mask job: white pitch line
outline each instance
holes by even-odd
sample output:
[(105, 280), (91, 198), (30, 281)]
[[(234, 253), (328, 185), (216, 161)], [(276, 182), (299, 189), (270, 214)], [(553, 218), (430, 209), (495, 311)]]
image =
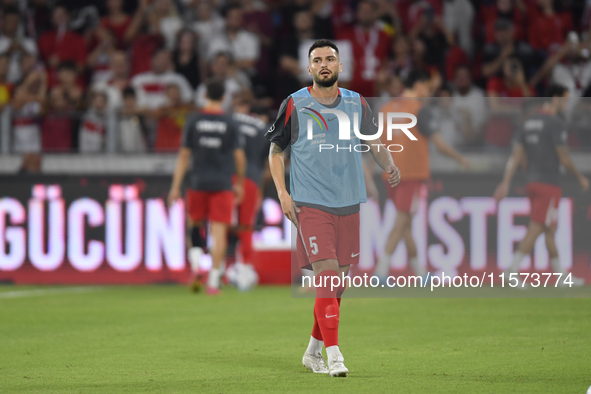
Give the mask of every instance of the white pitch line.
[(60, 287), (43, 289), (27, 290), (14, 291), (4, 292), (0, 292), (0, 298), (18, 298), (36, 296), (41, 296), (57, 294), (80, 293), (84, 293), (103, 290), (103, 287), (93, 286), (86, 286), (84, 287)]

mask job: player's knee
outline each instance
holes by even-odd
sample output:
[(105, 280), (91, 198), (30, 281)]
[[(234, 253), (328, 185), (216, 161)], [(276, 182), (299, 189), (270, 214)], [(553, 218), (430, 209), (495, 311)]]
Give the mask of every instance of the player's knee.
[(192, 246), (195, 247), (200, 247), (205, 250), (207, 245), (207, 241), (206, 237), (202, 234), (203, 227), (197, 226), (195, 226), (191, 228), (191, 236)]

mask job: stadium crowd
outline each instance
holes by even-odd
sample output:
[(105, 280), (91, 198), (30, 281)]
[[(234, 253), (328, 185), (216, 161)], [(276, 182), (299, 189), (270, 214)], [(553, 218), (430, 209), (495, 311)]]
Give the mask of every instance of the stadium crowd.
[(224, 81), (226, 93), (223, 106), (229, 113), (237, 102), (267, 110), (272, 116), (287, 95), (312, 81), (306, 70), (308, 49), (314, 40), (321, 38), (336, 40), (345, 68), (338, 83), (374, 100), (374, 106), (402, 93), (404, 79), (414, 68), (429, 72), (434, 82), (434, 108), (443, 138), (457, 149), (508, 150), (516, 121), (529, 97), (542, 96), (550, 81), (568, 87), (571, 99), (567, 115), (570, 147), (591, 147), (591, 133), (587, 125), (591, 119), (591, 102), (579, 98), (591, 96), (591, 1), (567, 0), (107, 0), (1, 0), (0, 5), (0, 104), (3, 152), (173, 152), (179, 149), (185, 116), (205, 105), (205, 83), (212, 78)]

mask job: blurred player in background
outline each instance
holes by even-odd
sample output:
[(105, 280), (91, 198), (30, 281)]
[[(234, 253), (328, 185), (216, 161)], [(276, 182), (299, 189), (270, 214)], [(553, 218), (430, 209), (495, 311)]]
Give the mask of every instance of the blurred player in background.
[[(497, 188), (494, 194), (495, 199), (499, 201), (507, 196), (512, 179), (518, 166), (525, 157), (527, 161), (527, 192), (531, 207), (530, 221), (527, 233), (515, 252), (510, 267), (504, 272), (507, 274), (518, 273), (520, 264), (524, 257), (532, 251), (539, 235), (545, 233), (545, 241), (553, 271), (565, 275), (559, 280), (563, 283), (567, 274), (561, 264), (555, 242), (559, 203), (563, 192), (559, 184), (561, 164), (576, 177), (584, 192), (589, 189), (589, 180), (577, 170), (570, 157), (567, 146), (568, 135), (565, 122), (557, 115), (565, 110), (568, 104), (568, 89), (559, 85), (550, 85), (548, 89), (541, 109), (524, 120), (518, 133), (512, 154), (507, 164), (502, 182)], [(572, 286), (584, 286), (584, 279), (572, 276)]]
[[(433, 142), (438, 151), (460, 163), (464, 168), (468, 168), (468, 160), (447, 144), (438, 132), (433, 121), (430, 108), (423, 105), (423, 101), (431, 96), (433, 91), (431, 78), (424, 72), (415, 70), (410, 72), (405, 81), (405, 89), (400, 98), (396, 98), (385, 104), (379, 111), (385, 114), (397, 112), (409, 113), (415, 115), (417, 119), (417, 125), (409, 130), (418, 140), (413, 142), (399, 129), (393, 130), (392, 141), (386, 142), (387, 134), (382, 133), (382, 142), (398, 144), (403, 145), (403, 150), (392, 154), (402, 174), (402, 179), (397, 188), (387, 188), (389, 197), (393, 202), (397, 211), (394, 227), (388, 237), (383, 254), (378, 260), (374, 274), (384, 282), (389, 273), (390, 263), (393, 254), (400, 240), (404, 239), (407, 250), (409, 264), (417, 276), (427, 276), (427, 270), (418, 262), (416, 245), (412, 233), (412, 219), (418, 208), (420, 188), (430, 178), (429, 141)], [(372, 183), (374, 179), (370, 179), (367, 183)], [(400, 123), (408, 122), (407, 118)], [(384, 174), (385, 180), (388, 174)]]
[[(316, 296), (314, 310), (314, 324), (309, 344), (303, 356), (303, 366), (316, 373), (328, 373), (332, 376), (347, 377), (348, 372), (338, 345), (339, 309), (344, 286), (332, 288), (333, 279), (348, 275), (350, 264), (358, 264), (360, 250), (359, 215), (360, 203), (366, 201), (366, 193), (360, 153), (354, 149), (349, 151), (319, 150), (320, 142), (348, 148), (361, 142), (354, 134), (349, 140), (339, 140), (340, 122), (335, 114), (320, 113), (328, 109), (338, 110), (359, 122), (357, 126), (361, 133), (374, 135), (377, 131), (377, 124), (365, 99), (355, 92), (337, 87), (338, 76), (342, 69), (338, 49), (335, 44), (327, 40), (318, 40), (310, 47), (308, 73), (313, 76), (313, 86), (301, 89), (283, 101), (276, 120), (265, 136), (272, 142), (269, 157), (270, 170), (277, 189), (283, 212), (296, 225), (298, 234), (297, 257), (301, 268), (313, 269), (315, 277)], [(394, 187), (399, 182), (400, 174), (386, 148), (373, 143), (370, 148), (375, 161), (389, 174), (388, 182)], [(284, 149), (291, 146), (290, 179), (290, 195), (286, 190), (284, 168)], [(322, 346), (325, 344), (328, 357), (328, 368), (322, 354)], [(306, 132), (307, 120), (316, 117), (318, 123), (309, 122), (310, 132)], [(308, 134), (313, 134), (312, 140), (308, 140)], [(353, 113), (359, 113), (358, 118), (354, 118)]]
[[(192, 247), (189, 251), (189, 258), (193, 273), (197, 274), (200, 259), (207, 247), (205, 220), (210, 222), (210, 232), (214, 241), (210, 252), (213, 262), (213, 266), (209, 273), (207, 284), (207, 294), (214, 295), (219, 293), (220, 279), (220, 268), (225, 257), (227, 242), (227, 229), (231, 222), (234, 204), (240, 204), (243, 198), (246, 163), (243, 137), (231, 116), (224, 114), (221, 106), (224, 93), (224, 83), (215, 80), (207, 83), (207, 103), (200, 113), (190, 116), (185, 123), (182, 139), (182, 146), (179, 153), (168, 200), (170, 204), (181, 197), (181, 186), (191, 160), (192, 164), (189, 176), (189, 187), (186, 194), (187, 205), (190, 220)], [(232, 177), (236, 173), (236, 181), (232, 184)]]
[[(239, 131), (244, 138), (245, 142), (244, 148), (247, 162), (244, 184), (244, 198), (237, 208), (238, 214), (238, 225), (231, 230), (230, 243), (234, 243), (239, 239), (242, 259), (236, 262), (238, 276), (240, 276), (245, 264), (253, 264), (253, 252), (252, 239), (255, 222), (261, 205), (262, 196), (260, 186), (262, 180), (264, 167), (268, 156), (269, 142), (264, 137), (269, 120), (264, 114), (258, 115), (253, 113), (248, 98), (239, 96), (234, 102), (234, 111), (233, 118), (237, 124)], [(230, 245), (229, 250), (236, 250), (235, 245)], [(236, 182), (236, 176), (232, 179)]]

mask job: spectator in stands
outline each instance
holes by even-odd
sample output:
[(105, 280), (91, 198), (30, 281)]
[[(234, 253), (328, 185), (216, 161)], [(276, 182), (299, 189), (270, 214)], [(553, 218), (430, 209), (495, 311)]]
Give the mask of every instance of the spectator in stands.
[(43, 70), (35, 69), (28, 74), (20, 85), (15, 90), (14, 96), (11, 102), (12, 112), (12, 151), (16, 153), (37, 152), (41, 151), (41, 137), (38, 117), (42, 114), (46, 100), (47, 86), (47, 75)]
[(530, 6), (528, 18), (529, 26), (528, 33), (529, 37), (528, 41), (534, 49), (545, 55), (549, 51), (555, 51), (561, 46), (567, 33), (573, 29), (572, 16), (568, 13), (556, 14), (553, 4), (553, 0), (537, 0), (537, 4)]
[(39, 60), (37, 56), (24, 53), (20, 60), (20, 69), (22, 77), (15, 85), (21, 84), (31, 72), (38, 70), (45, 70), (42, 64)]
[(442, 75), (445, 68), (445, 57), (447, 49), (454, 45), (454, 38), (443, 22), (443, 19), (439, 16), (437, 16), (433, 7), (427, 7), (420, 18), (414, 28), (410, 33), (410, 37), (416, 41), (417, 39), (423, 42), (425, 49), (423, 59), (428, 66), (432, 68), (436, 68)]
[(179, 87), (182, 100), (186, 103), (192, 100), (193, 92), (188, 81), (181, 75), (172, 71), (172, 64), (171, 55), (169, 51), (165, 49), (160, 49), (153, 54), (151, 62), (151, 70), (137, 75), (132, 78), (131, 84), (134, 88), (137, 95), (138, 106), (142, 108), (156, 109), (166, 105), (168, 99), (166, 93), (166, 88), (170, 83), (174, 83)]
[(273, 42), (273, 36), (274, 28), (271, 14), (268, 9), (267, 5), (263, 2), (256, 0), (242, 0), (243, 12), (243, 23), (246, 31), (256, 35), (261, 44), (260, 55), (256, 67), (258, 76), (268, 77), (270, 61), (270, 52)]
[(183, 26), (183, 21), (179, 16), (175, 5), (172, 0), (155, 0), (152, 10), (148, 16), (148, 20), (152, 34), (161, 34), (164, 38), (166, 47), (171, 50), (174, 48), (177, 33)]
[(54, 91), (59, 91), (64, 97), (67, 104), (67, 108), (71, 110), (82, 109), (84, 91), (77, 83), (78, 78), (76, 65), (72, 62), (64, 62), (59, 65), (57, 72), (57, 84), (52, 87), (50, 94)]
[(8, 80), (10, 57), (6, 54), (1, 54), (0, 57), (0, 111), (2, 111), (7, 104), (9, 104), (12, 95), (13, 85)]
[(79, 133), (78, 141), (79, 145), (79, 151), (82, 153), (104, 152), (106, 143), (106, 121), (107, 97), (105, 93), (92, 91), (90, 99), (91, 106), (83, 116)]
[(92, 71), (92, 76), (93, 82), (97, 80), (106, 79), (102, 74), (109, 74), (109, 68), (110, 58), (117, 50), (116, 38), (111, 31), (103, 28), (98, 28), (96, 32), (96, 37), (98, 38), (99, 42), (91, 52), (88, 58), (88, 66)]
[[(220, 51), (214, 58), (210, 66), (211, 71), (210, 78), (224, 81), (225, 87), (225, 91), (222, 106), (225, 111), (230, 112), (234, 96), (245, 91), (250, 91), (250, 81), (242, 72), (234, 67), (233, 62), (229, 54)], [(206, 105), (206, 83), (202, 82), (197, 89), (195, 97), (195, 103), (199, 109)]]
[(431, 75), (441, 75), (440, 65), (436, 64), (431, 64), (426, 61), (428, 57), (426, 46), (424, 41), (418, 38), (411, 41), (412, 45), (412, 70), (421, 70)]
[(236, 68), (244, 71), (251, 76), (255, 74), (255, 67), (260, 54), (260, 48), (261, 44), (259, 38), (254, 34), (245, 30), (243, 24), (243, 10), (238, 6), (232, 6), (226, 10), (225, 23), (225, 28), (223, 33), (213, 38), (208, 47), (208, 58), (211, 59), (220, 52), (226, 52), (231, 54), (234, 60)]
[(356, 24), (350, 28), (342, 30), (336, 37), (341, 40), (346, 40), (350, 42), (353, 50), (353, 76), (350, 83), (350, 89), (355, 91), (366, 97), (374, 97), (376, 94), (375, 86), (377, 73), (387, 60), (388, 52), (391, 45), (390, 39), (386, 33), (380, 29), (376, 22), (376, 6), (373, 2), (366, 0), (358, 2), (356, 13)]
[(395, 97), (400, 97), (404, 90), (404, 86), (403, 79), (396, 74), (383, 72), (379, 74), (377, 82), (376, 92), (379, 99), (371, 104), (372, 108), (380, 108), (384, 105), (390, 101)]
[(100, 28), (104, 29), (111, 32), (115, 39), (115, 45), (118, 50), (126, 49), (129, 43), (137, 31), (138, 30), (131, 29), (132, 25), (132, 18), (123, 11), (123, 0), (106, 0), (106, 6), (108, 11), (107, 15), (102, 17), (100, 21)]
[(215, 37), (221, 35), (224, 29), (225, 23), (224, 19), (219, 15), (210, 2), (204, 1), (195, 1), (195, 11), (197, 19), (196, 21), (192, 23), (191, 28), (199, 35), (199, 53), (202, 58), (206, 58), (209, 44), (213, 39)]
[(488, 114), (487, 104), (484, 91), (472, 83), (472, 78), (470, 68), (466, 65), (456, 67), (454, 82), (455, 88), (453, 92), (452, 106), (452, 110), (462, 112), (467, 120), (471, 123), (470, 129), (472, 133), (465, 136), (463, 146), (474, 146), (482, 143), (482, 137)]
[(407, 36), (402, 35), (398, 35), (393, 42), (393, 56), (387, 63), (385, 67), (382, 71), (387, 74), (383, 76), (395, 74), (404, 80), (413, 68), (413, 60), (411, 52), (411, 45)]
[(48, 77), (50, 86), (54, 84), (57, 78), (56, 71), (58, 66), (64, 62), (74, 62), (79, 72), (83, 72), (87, 59), (87, 47), (84, 38), (74, 32), (68, 30), (68, 25), (69, 17), (68, 10), (62, 6), (58, 6), (54, 9), (52, 19), (54, 30), (44, 32), (38, 39), (38, 45), (41, 58), (48, 67), (50, 73)]
[(37, 55), (37, 45), (34, 40), (19, 33), (19, 23), (20, 15), (18, 9), (13, 7), (3, 8), (2, 33), (0, 37), (0, 55), (7, 55), (10, 59), (9, 71), (7, 76), (7, 80), (13, 83), (17, 82), (21, 79), (20, 60), (24, 54)]
[(503, 76), (490, 78), (487, 85), (487, 93), (489, 97), (489, 105), (491, 112), (491, 117), (487, 125), (485, 133), (485, 140), (489, 147), (493, 146), (507, 148), (510, 144), (515, 122), (521, 113), (521, 107), (523, 102), (522, 98), (535, 96), (533, 89), (527, 83), (522, 66), (518, 58), (510, 57), (504, 60), (502, 68), (503, 72)]
[(527, 41), (526, 29), (527, 25), (526, 20), (526, 9), (522, 0), (498, 0), (492, 5), (480, 5), (481, 16), (485, 29), (485, 43), (495, 43), (495, 24), (497, 20), (502, 19), (512, 23), (513, 29), (513, 39), (516, 41)]
[(150, 70), (150, 60), (155, 52), (164, 45), (164, 38), (159, 33), (156, 25), (156, 32), (149, 22), (149, 19), (153, 9), (152, 0), (139, 0), (137, 9), (131, 23), (129, 36), (131, 37), (129, 42), (130, 56), (130, 72), (132, 76), (145, 72)]
[(420, 23), (420, 19), (427, 11), (429, 9), (433, 10), (435, 16), (441, 17), (443, 12), (441, 0), (399, 0), (395, 3), (403, 25), (405, 32), (411, 32)]
[(167, 86), (166, 92), (168, 99), (168, 104), (153, 113), (153, 116), (158, 119), (154, 149), (155, 152), (173, 152), (178, 151), (181, 141), (181, 137), (186, 118), (192, 110), (194, 110), (193, 106), (183, 103), (179, 88), (176, 84), (172, 83)]
[[(523, 67), (518, 58), (514, 57), (509, 57), (503, 61), (502, 77), (494, 77), (490, 78), (487, 84), (487, 93), (489, 97), (530, 97), (535, 96), (533, 89), (527, 84)], [(497, 101), (491, 99), (491, 103)]]
[[(305, 66), (308, 64), (307, 49), (315, 39), (314, 32), (314, 22), (313, 15), (306, 9), (295, 14), (293, 22), (295, 29), (295, 34), (281, 40), (278, 46), (279, 65), (282, 76), (278, 81), (280, 93), (277, 95), (284, 97), (297, 90), (310, 79)], [(304, 51), (300, 50), (302, 45), (306, 47)]]
[(130, 86), (129, 69), (128, 58), (125, 52), (119, 51), (114, 51), (110, 57), (109, 62), (109, 70), (103, 73), (101, 73), (97, 81), (93, 84), (92, 89), (102, 91), (106, 93), (108, 97), (108, 105), (110, 109), (119, 108), (122, 104), (122, 91), (126, 88)]
[(137, 104), (136, 95), (134, 89), (130, 87), (126, 87), (122, 92), (123, 102), (118, 119), (117, 146), (117, 150), (121, 152), (146, 152), (146, 142), (147, 128), (144, 117), (138, 109)]
[(483, 62), (482, 73), (484, 77), (488, 78), (492, 76), (502, 74), (502, 70), (506, 60), (510, 57), (517, 58), (527, 75), (533, 55), (533, 50), (529, 44), (519, 41), (515, 41), (513, 37), (514, 31), (512, 23), (504, 19), (498, 19), (495, 23), (495, 42), (485, 46), (483, 53)]
[(562, 47), (555, 56), (552, 56), (548, 61), (551, 65), (554, 64), (551, 68), (551, 81), (556, 84), (567, 87), (569, 91), (569, 97), (581, 97), (591, 85), (591, 64), (589, 43), (580, 44), (575, 32), (572, 32)]
[(41, 124), (42, 142), (42, 147), (44, 152), (69, 152), (72, 147), (73, 130), (75, 119), (77, 115), (73, 109), (68, 99), (64, 90), (53, 88), (50, 92), (46, 110)]
[(192, 89), (196, 89), (200, 82), (202, 77), (201, 72), (201, 59), (198, 52), (197, 38), (194, 32), (188, 29), (184, 29), (179, 32), (176, 45), (172, 55), (175, 69), (178, 74), (183, 75), (190, 84)]
[[(452, 95), (453, 89), (449, 84), (443, 83), (436, 94), (437, 98), (434, 101), (434, 105), (431, 106), (432, 122), (437, 125), (437, 129), (441, 136), (448, 144), (454, 148), (468, 145), (474, 140), (474, 135), (468, 113), (465, 111), (454, 110)], [(431, 149), (435, 149), (434, 145)]]
[(475, 12), (473, 5), (469, 0), (448, 0), (443, 2), (443, 21), (446, 28), (456, 39), (457, 43), (465, 53), (471, 56), (473, 53), (473, 37), (472, 35), (473, 23)]
[(26, 2), (26, 8), (25, 12), (28, 22), (26, 28), (27, 35), (30, 37), (38, 37), (46, 31), (50, 30), (52, 26), (51, 21), (51, 10), (48, 4), (48, 0), (30, 0)]

